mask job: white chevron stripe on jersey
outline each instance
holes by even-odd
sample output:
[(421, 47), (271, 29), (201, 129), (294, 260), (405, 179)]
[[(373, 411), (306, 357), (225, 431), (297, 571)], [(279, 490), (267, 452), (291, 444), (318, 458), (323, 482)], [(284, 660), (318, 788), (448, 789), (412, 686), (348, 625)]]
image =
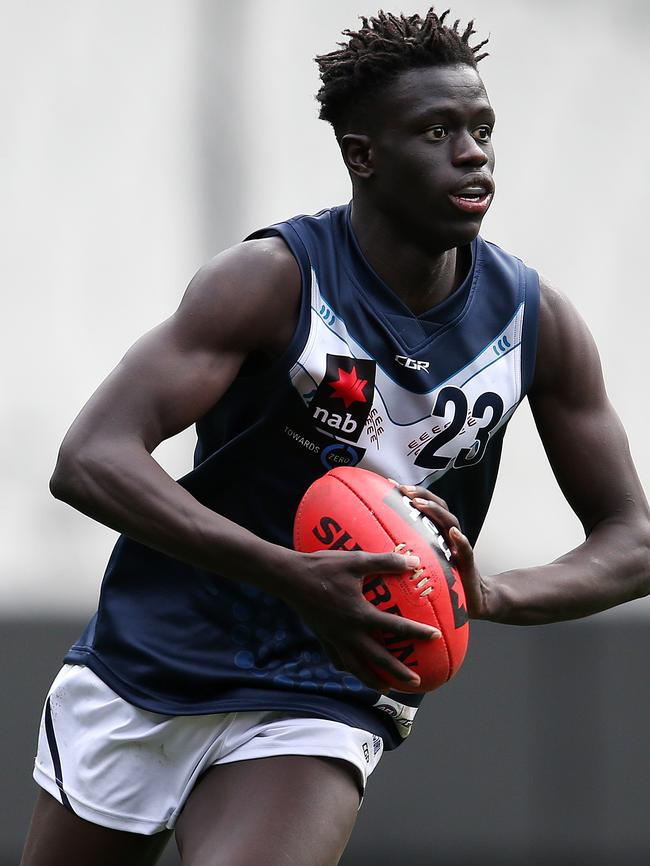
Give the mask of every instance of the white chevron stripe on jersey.
[[(312, 271), (312, 305), (310, 334), (303, 351), (290, 372), (292, 382), (307, 407), (315, 389), (325, 376), (328, 355), (343, 356), (376, 362), (376, 375), (373, 402), (365, 428), (354, 441), (357, 447), (366, 451), (358, 465), (383, 474), (391, 474), (405, 483), (427, 483), (441, 476), (449, 469), (473, 465), (481, 459), (488, 441), (508, 420), (521, 399), (521, 344), (524, 310), (524, 303), (520, 304), (509, 323), (492, 338), (478, 355), (456, 372), (424, 394), (411, 391), (396, 382), (388, 369), (378, 363), (349, 333), (344, 320), (320, 294), (316, 274)], [(427, 362), (435, 382), (436, 362), (435, 344), (419, 354)], [(337, 441), (350, 442), (342, 433), (317, 425), (320, 432)]]

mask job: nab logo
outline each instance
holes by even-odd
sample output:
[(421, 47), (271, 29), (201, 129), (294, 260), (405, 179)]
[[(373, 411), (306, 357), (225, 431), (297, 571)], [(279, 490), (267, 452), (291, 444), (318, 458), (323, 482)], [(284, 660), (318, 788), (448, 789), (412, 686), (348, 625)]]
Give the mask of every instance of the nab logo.
[(396, 355), (395, 360), (402, 366), (408, 369), (415, 370), (420, 370), (428, 372), (430, 366), (429, 362), (410, 358), (406, 356)]
[(349, 434), (353, 433), (357, 430), (358, 424), (353, 419), (350, 413), (346, 413), (344, 417), (337, 413), (331, 413), (323, 407), (317, 407), (313, 415), (314, 419), (323, 423), (344, 433)]
[(364, 359), (357, 359), (347, 356), (337, 356), (327, 354), (326, 375), (317, 388), (309, 405), (309, 410), (318, 427), (330, 433), (336, 431), (349, 441), (357, 442), (372, 409), (375, 375), (375, 362)]

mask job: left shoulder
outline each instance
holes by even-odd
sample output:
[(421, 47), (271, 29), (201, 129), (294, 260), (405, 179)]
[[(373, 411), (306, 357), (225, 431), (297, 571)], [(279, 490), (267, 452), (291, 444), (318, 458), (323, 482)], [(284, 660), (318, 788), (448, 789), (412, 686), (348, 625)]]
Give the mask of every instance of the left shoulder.
[(546, 392), (563, 392), (575, 400), (592, 399), (604, 390), (599, 354), (593, 337), (585, 321), (567, 296), (555, 288), (544, 278), (540, 276), (539, 324), (536, 366), (531, 396)]

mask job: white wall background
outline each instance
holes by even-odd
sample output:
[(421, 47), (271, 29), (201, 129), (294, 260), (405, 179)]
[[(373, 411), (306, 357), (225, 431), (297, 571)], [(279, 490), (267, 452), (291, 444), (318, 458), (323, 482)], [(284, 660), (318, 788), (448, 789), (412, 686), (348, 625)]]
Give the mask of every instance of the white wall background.
[[(138, 3), (81, 0), (0, 2), (3, 22), (0, 57), (2, 212), (2, 374), (0, 574), (0, 610), (13, 615), (91, 610), (114, 534), (51, 499), (46, 486), (60, 440), (82, 403), (137, 336), (171, 312), (190, 276), (205, 258), (263, 224), (346, 200), (350, 190), (329, 128), (316, 119), (317, 72), (312, 56), (333, 49), (342, 28), (356, 26), (356, 15), (377, 10), (365, 0), (237, 0), (142, 0)], [(458, 0), (451, 11), (463, 21), (474, 15), (479, 36), (490, 34), (490, 55), (480, 66), (499, 119), (495, 136), (498, 193), (482, 234), (523, 258), (571, 296), (591, 326), (601, 350), (609, 391), (627, 427), (642, 481), (650, 482), (650, 455), (644, 446), (650, 415), (645, 396), (647, 296), (644, 262), (646, 200), (650, 187), (645, 155), (650, 129), (648, 105), (650, 6), (642, 2)], [(547, 561), (580, 542), (580, 529), (554, 484), (526, 408), (512, 422), (495, 502), (477, 552), (485, 571)], [(175, 475), (190, 466), (192, 433), (160, 448), (160, 460)], [(649, 615), (648, 602), (636, 602), (610, 615)], [(402, 9), (424, 12), (429, 4), (413, 3)]]
[(50, 498), (47, 484), (61, 438), (79, 408), (133, 340), (174, 309), (179, 293), (199, 259), (197, 128), (193, 95), (198, 74), (193, 47), (199, 27), (196, 4), (170, 1), (104, 3), (97, 0), (28, 1), (3, 5), (0, 61), (3, 127), (0, 143), (3, 198), (2, 218), (2, 422), (0, 426), (2, 495), (0, 609), (8, 613), (92, 608), (113, 534)]

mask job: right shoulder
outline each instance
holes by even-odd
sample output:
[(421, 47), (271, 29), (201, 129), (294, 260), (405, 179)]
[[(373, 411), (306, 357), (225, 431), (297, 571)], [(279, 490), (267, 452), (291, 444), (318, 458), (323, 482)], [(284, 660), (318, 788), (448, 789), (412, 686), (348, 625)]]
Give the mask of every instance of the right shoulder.
[(296, 260), (284, 241), (277, 235), (240, 243), (218, 254), (199, 269), (191, 281), (173, 318), (180, 336), (197, 336), (197, 331), (207, 331), (204, 335), (209, 340), (209, 333), (217, 336), (222, 347), (232, 340), (232, 347), (246, 352), (261, 351), (275, 354), (282, 351), (289, 342), (297, 324), (300, 309), (301, 289), (301, 274)]

